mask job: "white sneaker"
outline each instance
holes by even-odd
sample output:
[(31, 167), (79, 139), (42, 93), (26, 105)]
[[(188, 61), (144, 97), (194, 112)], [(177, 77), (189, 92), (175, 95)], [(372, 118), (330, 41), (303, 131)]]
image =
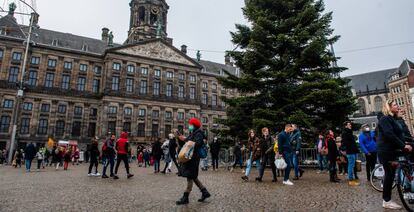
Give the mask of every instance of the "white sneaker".
[(383, 200), (383, 208), (389, 209), (393, 209), (397, 210), (402, 208), (402, 207), (393, 201), (391, 200), (387, 202)]
[(321, 174), (321, 171), (319, 170), (315, 173), (320, 174)]
[(93, 174), (89, 173), (88, 176), (89, 177), (93, 176)]
[(94, 174), (94, 176), (98, 176), (102, 175), (98, 172)]
[(244, 168), (242, 171), (243, 175), (245, 172)]
[(285, 185), (289, 185), (290, 186), (295, 185), (289, 180), (285, 181), (283, 181), (284, 186)]

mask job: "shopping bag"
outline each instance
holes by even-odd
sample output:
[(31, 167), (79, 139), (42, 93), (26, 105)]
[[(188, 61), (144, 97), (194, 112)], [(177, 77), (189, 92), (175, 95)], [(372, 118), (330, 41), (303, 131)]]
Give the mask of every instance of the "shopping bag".
[(282, 170), (286, 169), (287, 165), (287, 164), (283, 158), (279, 158), (275, 160), (275, 165), (277, 169)]
[(187, 141), (180, 151), (178, 157), (178, 162), (183, 163), (188, 162), (192, 158), (194, 150), (195, 144), (195, 142), (191, 141)]

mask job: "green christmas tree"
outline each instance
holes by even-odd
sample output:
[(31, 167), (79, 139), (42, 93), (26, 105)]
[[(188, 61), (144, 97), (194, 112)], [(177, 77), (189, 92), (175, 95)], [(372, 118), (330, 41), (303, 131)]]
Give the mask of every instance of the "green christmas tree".
[(224, 100), (228, 103), (227, 120), (221, 120), (228, 128), (225, 134), (237, 137), (246, 137), (248, 128), (259, 129), (263, 127), (269, 127), (273, 132), (282, 130), (285, 123), (294, 123), (313, 132), (329, 128), (333, 129), (339, 126), (356, 110), (355, 101), (353, 97), (347, 80), (338, 75), (347, 68), (332, 66), (337, 59), (329, 50), (330, 45), (336, 42), (340, 37), (334, 35), (330, 25), (332, 18), (332, 13), (324, 13), (324, 6), (323, 1), (307, 0), (246, 0), (246, 6), (242, 9), (250, 25), (236, 25), (237, 31), (231, 33), (233, 43), (238, 46), (238, 50), (228, 52), (242, 72), (241, 76), (237, 77), (227, 72), (228, 77), (222, 77), (218, 80), (227, 88), (236, 89), (241, 93), (240, 97)]

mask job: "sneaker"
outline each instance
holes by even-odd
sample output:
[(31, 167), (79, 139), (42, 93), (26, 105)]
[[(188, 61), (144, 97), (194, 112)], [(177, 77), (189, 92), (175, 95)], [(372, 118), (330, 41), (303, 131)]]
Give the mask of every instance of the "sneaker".
[(102, 178), (107, 179), (105, 178), (110, 178), (106, 175), (102, 175)]
[(319, 174), (323, 173), (319, 170), (315, 173)]
[(339, 173), (340, 176), (341, 174), (341, 176), (345, 174), (341, 173), (343, 172)]
[(349, 186), (359, 186), (360, 184), (360, 183), (354, 180), (350, 181), (348, 183)]
[(246, 176), (242, 176), (242, 178), (241, 176), (242, 180), (246, 181), (246, 182), (250, 179)]
[(128, 179), (134, 176), (133, 174), (128, 174), (127, 177)]
[(168, 169), (168, 173), (171, 173), (173, 171), (170, 169)]
[(231, 169), (230, 167), (230, 172), (233, 172), (234, 170), (233, 166)]
[(88, 177), (90, 177), (94, 175), (90, 173), (89, 174), (88, 172)]
[(242, 171), (243, 175), (245, 172), (244, 168)]
[(115, 175), (114, 174), (113, 179), (119, 179), (119, 177)]
[(289, 180), (285, 181), (283, 181), (284, 186), (285, 185), (289, 185), (290, 186), (295, 185)]
[(396, 203), (392, 201), (391, 200), (387, 202), (383, 200), (383, 208), (389, 209), (393, 209), (398, 210), (402, 208), (401, 206)]
[(97, 177), (102, 175), (98, 172), (94, 174), (94, 176), (98, 176)]
[(299, 177), (296, 176), (292, 179), (295, 180), (299, 180)]

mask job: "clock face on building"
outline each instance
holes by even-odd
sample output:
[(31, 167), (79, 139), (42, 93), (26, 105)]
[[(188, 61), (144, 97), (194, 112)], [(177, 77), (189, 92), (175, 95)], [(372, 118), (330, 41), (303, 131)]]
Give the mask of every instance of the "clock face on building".
[(159, 14), (159, 8), (157, 7), (152, 7), (151, 9), (151, 13), (156, 15)]

